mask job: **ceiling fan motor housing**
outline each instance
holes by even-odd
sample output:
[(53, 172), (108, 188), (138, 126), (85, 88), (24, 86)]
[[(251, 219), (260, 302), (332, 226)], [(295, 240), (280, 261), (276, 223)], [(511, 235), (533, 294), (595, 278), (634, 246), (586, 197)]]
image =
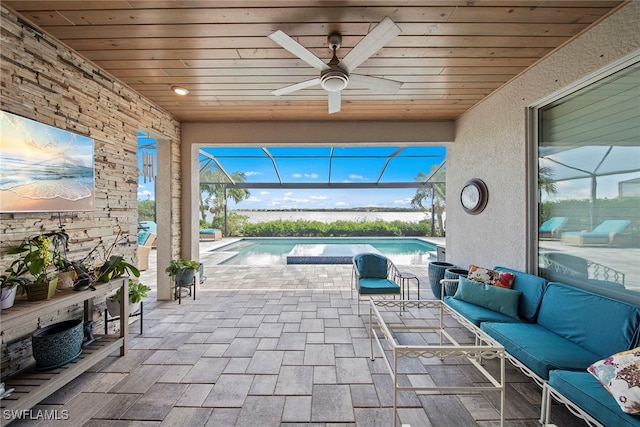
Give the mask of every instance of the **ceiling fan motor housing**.
[(342, 37), (340, 33), (334, 32), (328, 36), (328, 43), (333, 52), (333, 56), (331, 60), (328, 64), (330, 68), (321, 73), (320, 82), (323, 89), (328, 92), (338, 92), (346, 88), (349, 81), (348, 73), (338, 66), (339, 62), (336, 53), (337, 49), (341, 46)]
[(335, 68), (331, 68), (323, 72), (320, 78), (320, 83), (323, 89), (329, 92), (337, 92), (343, 90), (347, 85), (349, 81), (348, 73), (337, 67)]

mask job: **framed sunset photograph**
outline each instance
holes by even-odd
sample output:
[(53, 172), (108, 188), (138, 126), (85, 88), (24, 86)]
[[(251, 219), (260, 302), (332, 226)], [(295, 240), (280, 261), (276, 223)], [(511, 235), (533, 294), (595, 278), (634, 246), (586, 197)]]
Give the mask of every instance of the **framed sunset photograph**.
[(94, 160), (94, 139), (47, 125), (4, 111), (0, 111), (0, 212), (47, 212), (91, 210), (95, 208)]

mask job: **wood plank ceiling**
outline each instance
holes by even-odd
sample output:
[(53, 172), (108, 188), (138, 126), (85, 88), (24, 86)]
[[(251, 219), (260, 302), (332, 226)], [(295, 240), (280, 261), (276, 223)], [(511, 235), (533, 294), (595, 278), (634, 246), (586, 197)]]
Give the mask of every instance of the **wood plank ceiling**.
[[(310, 120), (447, 120), (456, 118), (506, 82), (619, 6), (623, 1), (603, 0), (580, 1), (568, 0), (418, 0), (320, 1), (291, 0), (149, 1), (142, 0), (60, 1), (3, 0), (2, 5), (15, 11), (29, 23), (52, 35), (183, 121)], [(319, 72), (268, 38), (275, 30), (282, 30), (325, 62), (332, 59), (326, 36), (335, 30), (343, 34), (343, 46), (337, 53), (341, 59), (386, 15), (402, 29), (401, 34), (359, 66), (355, 72), (403, 82), (396, 94), (381, 94), (370, 90), (347, 87), (342, 94), (342, 111), (329, 115), (327, 111), (327, 93), (319, 86), (276, 97), (270, 91), (317, 77)], [(189, 89), (189, 96), (178, 96), (170, 88), (176, 85)]]

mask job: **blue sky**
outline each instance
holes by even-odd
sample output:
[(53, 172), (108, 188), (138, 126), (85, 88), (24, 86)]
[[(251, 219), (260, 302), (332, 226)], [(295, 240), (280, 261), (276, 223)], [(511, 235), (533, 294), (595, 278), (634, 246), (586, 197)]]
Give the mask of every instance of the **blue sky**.
[[(203, 149), (200, 165), (217, 168), (211, 158), (215, 158), (227, 173), (244, 172), (247, 183), (297, 183), (357, 183), (394, 182), (413, 182), (420, 171), (428, 175), (433, 167), (441, 164), (445, 157), (445, 147), (404, 147), (381, 147), (322, 147), (268, 147), (266, 152), (258, 147), (227, 148), (215, 147)], [(350, 208), (365, 206), (396, 207), (410, 207), (410, 200), (415, 195), (416, 189), (365, 189), (355, 190), (333, 189), (292, 189), (270, 188), (266, 189), (249, 189), (250, 197), (237, 205), (231, 199), (228, 206), (232, 209), (292, 209), (296, 208), (311, 209)], [(138, 200), (154, 199), (153, 182), (144, 183), (141, 177), (138, 195)], [(275, 160), (277, 172), (273, 164)]]

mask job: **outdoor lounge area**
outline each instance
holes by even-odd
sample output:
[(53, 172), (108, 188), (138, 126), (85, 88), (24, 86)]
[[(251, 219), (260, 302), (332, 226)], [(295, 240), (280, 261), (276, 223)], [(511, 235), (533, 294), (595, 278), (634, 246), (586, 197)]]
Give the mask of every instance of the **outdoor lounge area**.
[[(181, 1), (129, 1), (3, 0), (0, 6), (1, 45), (0, 72), (0, 294), (1, 377), (0, 424), (14, 426), (461, 427), (586, 427), (619, 427), (607, 420), (640, 420), (640, 415), (621, 414), (612, 392), (590, 377), (594, 357), (606, 375), (620, 347), (640, 345), (640, 0), (332, 1), (307, 0)], [(299, 247), (290, 264), (276, 265), (267, 251), (262, 265), (249, 265), (232, 250), (211, 251), (240, 238), (320, 235), (433, 239), (434, 248), (402, 255), (412, 261), (387, 263), (357, 277), (347, 255), (327, 246)], [(429, 263), (437, 259), (462, 269), (480, 266), (518, 272), (514, 289), (493, 288), (479, 296), (461, 280), (457, 289), (430, 284)], [(558, 400), (572, 396), (606, 422), (588, 424)], [(371, 220), (349, 219), (347, 227), (324, 226), (334, 212), (369, 214)], [(272, 226), (256, 227), (242, 213), (279, 215)], [(614, 379), (636, 388), (635, 366)], [(470, 320), (451, 306), (492, 317)], [(299, 212), (320, 216), (290, 227)], [(444, 288), (453, 304), (434, 298)], [(386, 294), (374, 305), (365, 295)]]
[[(154, 425), (222, 425), (253, 426), (316, 425), (391, 426), (393, 385), (381, 358), (371, 361), (368, 333), (368, 307), (358, 318), (356, 297), (350, 298), (351, 265), (289, 265), (269, 267), (217, 266), (207, 263), (206, 249), (219, 243), (212, 242), (202, 246), (208, 279), (198, 290), (198, 300), (155, 302), (153, 292), (145, 302), (144, 330), (141, 335), (135, 322), (129, 328), (130, 348), (125, 357), (109, 357), (45, 400), (33, 410), (66, 410), (75, 424), (85, 426), (138, 422)], [(498, 425), (499, 392), (451, 393), (400, 392), (397, 412), (400, 422), (414, 426), (437, 426)], [(541, 388), (507, 363), (505, 425), (539, 427)], [(441, 384), (471, 385), (481, 380), (471, 365), (461, 360), (431, 367), (427, 376), (423, 366), (412, 362), (402, 365), (400, 380), (417, 385)], [(557, 426), (584, 426), (561, 405), (553, 405), (551, 419)], [(432, 298), (425, 268), (411, 270), (421, 279), (423, 298)], [(152, 283), (156, 251), (152, 251), (149, 270), (143, 274), (144, 283)], [(451, 331), (461, 342), (474, 342), (464, 327)], [(495, 373), (499, 366), (497, 360), (488, 360), (485, 367)], [(16, 422), (11, 425), (33, 425)]]

